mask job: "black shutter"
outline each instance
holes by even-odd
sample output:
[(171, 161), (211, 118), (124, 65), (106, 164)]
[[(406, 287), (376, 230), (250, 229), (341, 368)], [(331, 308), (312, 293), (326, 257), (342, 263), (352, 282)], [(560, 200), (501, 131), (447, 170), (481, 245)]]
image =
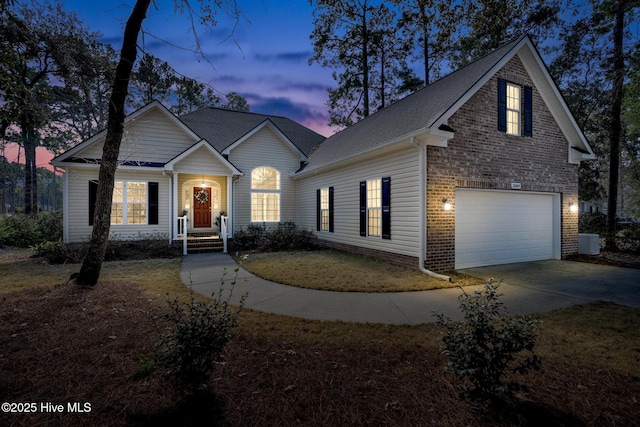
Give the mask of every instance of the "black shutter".
[(329, 232), (334, 232), (334, 187), (329, 187)]
[(391, 190), (390, 185), (390, 177), (383, 177), (382, 180), (382, 239), (390, 239), (391, 224), (390, 201), (390, 194)]
[(88, 199), (89, 207), (89, 224), (91, 227), (94, 223), (95, 207), (97, 198), (97, 194), (98, 182), (96, 181), (89, 181), (89, 190)]
[(506, 132), (506, 88), (507, 84), (506, 80), (502, 79), (498, 79), (498, 130), (502, 132)]
[(360, 236), (366, 236), (366, 210), (367, 206), (366, 201), (366, 181), (362, 181), (360, 184)]
[(316, 206), (316, 227), (317, 231), (321, 231), (321, 189), (317, 189)]
[(152, 225), (154, 224), (158, 224), (159, 220), (158, 202), (158, 198), (159, 190), (158, 182), (148, 182), (148, 209), (149, 211), (148, 224)]
[(523, 136), (532, 136), (532, 88), (525, 85), (524, 90), (524, 117)]

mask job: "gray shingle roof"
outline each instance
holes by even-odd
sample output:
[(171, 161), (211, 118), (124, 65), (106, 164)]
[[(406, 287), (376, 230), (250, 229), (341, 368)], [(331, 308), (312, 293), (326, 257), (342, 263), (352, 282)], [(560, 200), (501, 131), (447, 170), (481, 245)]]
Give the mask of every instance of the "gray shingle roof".
[(355, 124), (328, 138), (314, 151), (304, 171), (309, 171), (373, 149), (404, 136), (423, 130), (432, 126), (489, 71), (523, 39), (520, 38), (456, 71), (420, 90), (361, 120)]
[(180, 120), (199, 136), (205, 139), (217, 150), (221, 152), (240, 139), (255, 128), (267, 120), (269, 120), (299, 149), (307, 156), (312, 149), (323, 141), (325, 137), (285, 117), (273, 116), (254, 113), (240, 112), (208, 107), (180, 116)]

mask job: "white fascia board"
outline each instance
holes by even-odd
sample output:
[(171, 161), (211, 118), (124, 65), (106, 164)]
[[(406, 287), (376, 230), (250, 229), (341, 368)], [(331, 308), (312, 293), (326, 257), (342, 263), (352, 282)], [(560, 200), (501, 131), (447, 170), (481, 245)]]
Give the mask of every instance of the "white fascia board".
[(304, 170), (291, 176), (293, 179), (305, 177), (329, 170), (347, 166), (352, 163), (370, 159), (407, 146), (411, 146), (413, 140), (417, 140), (433, 146), (446, 147), (448, 140), (453, 138), (453, 133), (436, 129), (426, 128), (393, 139), (384, 144), (339, 160), (332, 162), (310, 170)]
[[(521, 49), (518, 54), (525, 68), (532, 79), (541, 97), (568, 141), (569, 163), (578, 163), (582, 160), (591, 160), (596, 158), (595, 154), (589, 144), (565, 102), (560, 92), (539, 55), (532, 46), (528, 50)], [(577, 146), (588, 153), (578, 153), (578, 157), (571, 153), (576, 151), (571, 146)]]

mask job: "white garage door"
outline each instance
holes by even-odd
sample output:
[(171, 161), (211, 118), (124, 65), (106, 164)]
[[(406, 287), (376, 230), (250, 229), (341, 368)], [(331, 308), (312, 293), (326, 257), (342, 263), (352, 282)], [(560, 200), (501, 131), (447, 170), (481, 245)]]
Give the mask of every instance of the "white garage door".
[(493, 191), (465, 190), (456, 190), (455, 252), (457, 269), (481, 266), (550, 259), (556, 257), (554, 248), (559, 245), (559, 214), (554, 214), (555, 200), (559, 200), (559, 196), (552, 194), (539, 194)]

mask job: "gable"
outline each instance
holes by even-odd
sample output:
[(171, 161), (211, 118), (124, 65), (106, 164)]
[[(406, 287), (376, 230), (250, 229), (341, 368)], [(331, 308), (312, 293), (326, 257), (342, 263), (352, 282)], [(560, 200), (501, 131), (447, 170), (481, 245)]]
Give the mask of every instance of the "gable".
[(266, 165), (274, 167), (285, 175), (295, 172), (299, 168), (300, 162), (300, 157), (299, 152), (294, 151), (271, 127), (265, 126), (255, 132), (240, 143), (233, 146), (228, 153), (228, 159), (245, 174), (249, 173), (255, 167)]
[[(124, 164), (156, 166), (161, 166), (187, 149), (200, 139), (180, 122), (177, 118), (158, 102), (154, 102), (128, 116), (125, 122), (124, 131), (119, 154), (119, 162)], [(72, 162), (97, 163), (101, 157), (106, 134), (106, 129), (95, 136), (64, 153), (51, 162), (57, 166), (64, 166), (65, 163)]]
[[(364, 154), (381, 150), (393, 144), (406, 143), (411, 141), (424, 142), (428, 145), (445, 146), (447, 140), (452, 138), (455, 130), (448, 126), (448, 119), (457, 111), (501, 69), (514, 57), (520, 58), (553, 115), (554, 120), (558, 122), (568, 143), (566, 153), (567, 161), (577, 164), (581, 160), (594, 158), (594, 154), (548, 73), (539, 55), (528, 37), (522, 37), (514, 41), (395, 103), (365, 118), (357, 123), (325, 140), (310, 157), (307, 167), (298, 174), (303, 176), (314, 171), (359, 158)], [(490, 109), (496, 112), (497, 106), (491, 105)]]

